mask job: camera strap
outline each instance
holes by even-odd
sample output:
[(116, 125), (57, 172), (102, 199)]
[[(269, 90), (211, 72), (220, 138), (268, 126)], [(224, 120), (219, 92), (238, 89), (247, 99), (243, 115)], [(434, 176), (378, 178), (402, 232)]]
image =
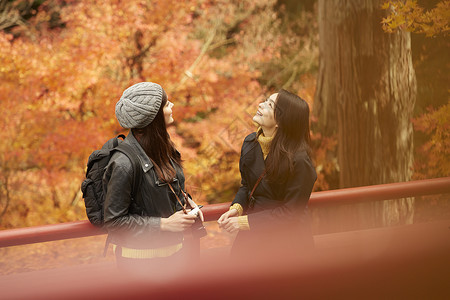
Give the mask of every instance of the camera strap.
[(178, 202), (181, 206), (184, 213), (187, 214), (186, 210), (186, 206), (188, 202), (187, 200), (187, 196), (184, 192), (184, 190), (183, 192), (180, 186), (180, 189), (182, 192), (185, 198), (185, 204), (183, 205), (177, 194), (175, 192), (171, 184), (169, 183), (167, 183), (172, 192), (175, 196)]
[(185, 204), (182, 203), (178, 196), (175, 192), (172, 186), (169, 182), (165, 180), (159, 167), (154, 161), (150, 159), (152, 162), (154, 166), (158, 177), (168, 185), (172, 192), (175, 196), (178, 202), (181, 206), (184, 213), (187, 214), (186, 207), (189, 202), (188, 201), (188, 196), (182, 189), (180, 185), (180, 190), (182, 193), (185, 199)]

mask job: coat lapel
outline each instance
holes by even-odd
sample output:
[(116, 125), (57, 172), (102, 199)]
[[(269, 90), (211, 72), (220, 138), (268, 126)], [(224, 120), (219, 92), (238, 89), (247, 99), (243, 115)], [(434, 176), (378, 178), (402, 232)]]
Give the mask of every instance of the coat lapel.
[[(251, 178), (249, 184), (253, 185), (264, 171), (265, 167), (264, 159), (261, 147), (257, 141), (254, 139), (247, 142), (249, 144), (245, 147), (243, 155), (243, 160), (244, 168), (249, 174)], [(261, 183), (264, 183), (264, 179)]]

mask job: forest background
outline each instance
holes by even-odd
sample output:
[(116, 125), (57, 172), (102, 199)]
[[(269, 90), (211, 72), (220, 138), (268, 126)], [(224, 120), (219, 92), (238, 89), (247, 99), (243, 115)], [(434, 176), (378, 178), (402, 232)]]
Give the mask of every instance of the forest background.
[[(188, 190), (200, 204), (231, 201), (240, 184), (238, 165), (240, 147), (244, 137), (256, 129), (251, 119), (260, 101), (283, 87), (303, 97), (309, 104), (313, 113), (319, 67), (318, 1), (266, 0), (243, 1), (207, 0), (165, 1), (120, 0), (100, 1), (42, 0), (38, 1), (1, 1), (0, 31), (0, 128), (3, 138), (0, 148), (0, 229), (50, 224), (86, 219), (80, 184), (84, 177), (87, 157), (108, 139), (124, 131), (115, 119), (114, 106), (124, 89), (137, 82), (150, 81), (161, 83), (174, 105), (175, 124), (169, 129), (171, 137), (182, 154)], [(435, 178), (450, 175), (449, 148), (450, 109), (448, 93), (449, 71), (448, 17), (440, 31), (425, 31), (413, 26), (421, 23), (413, 20), (406, 29), (403, 20), (384, 20), (385, 31), (411, 30), (412, 60), (417, 80), (417, 94), (412, 121), (414, 128), (414, 162), (411, 179)], [(314, 191), (340, 188), (337, 133), (326, 134), (316, 125), (319, 116), (311, 114), (313, 154), (318, 176)], [(416, 8), (418, 4), (429, 11), (441, 2), (448, 16), (448, 1), (409, 1), (410, 8)], [(410, 9), (404, 15), (416, 12)]]

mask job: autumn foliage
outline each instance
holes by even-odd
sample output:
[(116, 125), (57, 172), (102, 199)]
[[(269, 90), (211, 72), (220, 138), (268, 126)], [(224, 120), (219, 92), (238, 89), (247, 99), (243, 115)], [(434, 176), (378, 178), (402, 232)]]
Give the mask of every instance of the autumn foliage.
[(415, 176), (418, 179), (422, 179), (432, 177), (443, 177), (450, 176), (450, 103), (438, 109), (429, 108), (427, 113), (414, 120), (414, 126), (416, 130), (424, 133), (432, 137), (417, 149), (416, 157)]
[(450, 18), (450, 1), (441, 1), (437, 3), (436, 7), (428, 11), (424, 10), (425, 9), (418, 4), (418, 1), (410, 0), (405, 1), (388, 1), (383, 4), (382, 8), (389, 11), (389, 15), (382, 20), (383, 29), (388, 32), (393, 32), (395, 29), (400, 28), (412, 32), (424, 34), (429, 37), (435, 36), (441, 34), (447, 36), (450, 30), (449, 22)]
[[(115, 119), (114, 106), (124, 89), (139, 81), (160, 82), (174, 105), (175, 124), (169, 131), (184, 160), (187, 188), (197, 201), (204, 203), (231, 201), (240, 183), (238, 167), (239, 152), (243, 138), (256, 128), (251, 119), (259, 102), (278, 89), (286, 88), (302, 96), (312, 108), (318, 64), (318, 36), (316, 12), (303, 10), (288, 18), (289, 13), (277, 0), (235, 1), (222, 0), (150, 1), (137, 0), (83, 1), (51, 0), (30, 9), (28, 18), (19, 22), (16, 14), (3, 14), (9, 18), (0, 32), (0, 131), (4, 140), (0, 145), (0, 228), (13, 228), (86, 219), (80, 188), (88, 155), (110, 138), (124, 131)], [(320, 132), (312, 132), (314, 160), (318, 171), (317, 191), (336, 187), (336, 141), (333, 137), (323, 137)], [(423, 155), (431, 148), (438, 160), (448, 139), (436, 131)], [(416, 120), (417, 130), (429, 131), (426, 121), (428, 117)], [(437, 167), (423, 176), (432, 177), (442, 171)], [(14, 4), (10, 13), (21, 4), (35, 1), (9, 1)], [(432, 110), (429, 117), (439, 112)]]
[[(277, 57), (281, 66), (290, 63), (281, 59), (280, 47), (287, 39), (279, 34), (281, 26), (274, 11), (274, 0), (246, 1), (238, 5), (227, 1), (131, 1), (46, 1), (26, 23), (0, 32), (0, 75), (1, 113), (0, 127), (4, 140), (0, 147), (0, 227), (8, 228), (69, 221), (85, 218), (80, 188), (88, 155), (110, 137), (123, 132), (114, 117), (114, 106), (124, 89), (138, 81), (153, 81), (162, 84), (174, 105), (175, 126), (170, 128), (170, 134), (183, 156), (188, 188), (197, 200), (204, 203), (209, 202), (231, 201), (239, 182), (237, 164), (241, 143), (245, 135), (256, 129), (250, 120), (258, 102), (265, 98), (269, 89), (260, 85), (261, 67)], [(307, 79), (306, 84), (296, 83), (289, 86), (308, 92), (311, 105), (315, 81)], [(301, 53), (315, 59), (313, 50)], [(280, 81), (293, 75), (289, 73), (277, 77)], [(299, 44), (299, 39), (291, 38), (290, 43)]]

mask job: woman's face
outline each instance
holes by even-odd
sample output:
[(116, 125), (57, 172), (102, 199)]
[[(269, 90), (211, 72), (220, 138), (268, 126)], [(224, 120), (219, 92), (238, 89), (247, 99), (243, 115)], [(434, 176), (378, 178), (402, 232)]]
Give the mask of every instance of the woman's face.
[(167, 101), (163, 109), (164, 116), (166, 125), (168, 125), (174, 122), (174, 120), (172, 116), (172, 108), (174, 104), (168, 100)]
[(279, 93), (274, 93), (266, 100), (258, 105), (258, 109), (254, 117), (253, 116), (253, 121), (260, 125), (263, 129), (268, 130), (274, 130), (276, 127), (276, 123), (274, 117), (274, 110), (276, 101), (278, 94)]

